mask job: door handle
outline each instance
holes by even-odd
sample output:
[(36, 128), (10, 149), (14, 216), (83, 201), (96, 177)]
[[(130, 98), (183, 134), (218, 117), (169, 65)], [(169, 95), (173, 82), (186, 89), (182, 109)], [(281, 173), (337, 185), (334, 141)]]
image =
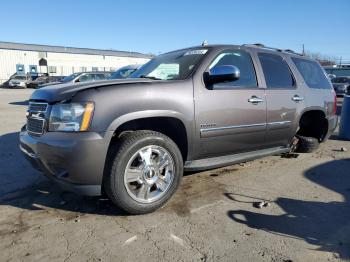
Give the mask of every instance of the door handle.
[(264, 101), (263, 99), (256, 96), (252, 96), (252, 97), (248, 99), (248, 102), (254, 104), (256, 104), (264, 102)]
[(305, 98), (298, 95), (294, 95), (292, 98), (293, 101), (298, 102), (305, 100), (303, 99)]

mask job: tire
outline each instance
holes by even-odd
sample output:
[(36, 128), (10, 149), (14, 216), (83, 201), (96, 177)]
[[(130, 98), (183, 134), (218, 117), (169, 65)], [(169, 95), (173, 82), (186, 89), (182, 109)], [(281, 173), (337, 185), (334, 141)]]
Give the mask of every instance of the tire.
[(318, 149), (320, 144), (320, 143), (317, 138), (297, 135), (297, 137), (299, 140), (298, 144), (297, 149), (296, 151), (302, 153), (310, 153)]
[[(141, 214), (150, 213), (160, 208), (168, 201), (178, 188), (181, 182), (183, 174), (183, 161), (182, 156), (178, 147), (169, 137), (157, 132), (144, 130), (127, 133), (121, 137), (117, 145), (113, 145), (108, 154), (108, 164), (104, 178), (104, 187), (109, 198), (114, 204), (131, 214)], [(137, 175), (141, 174), (137, 181), (127, 182), (128, 174), (134, 174), (129, 170), (137, 170)], [(161, 164), (159, 159), (169, 164), (162, 168), (158, 168)], [(150, 183), (154, 183), (151, 187)]]

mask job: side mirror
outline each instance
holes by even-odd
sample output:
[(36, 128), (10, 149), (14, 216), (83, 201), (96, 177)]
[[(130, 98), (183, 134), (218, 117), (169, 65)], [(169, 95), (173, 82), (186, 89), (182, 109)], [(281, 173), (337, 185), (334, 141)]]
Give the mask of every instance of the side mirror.
[(236, 66), (230, 65), (224, 65), (220, 66), (216, 66), (212, 68), (209, 72), (205, 72), (204, 75), (204, 80), (206, 84), (211, 85), (217, 83), (228, 82), (238, 80), (240, 77), (240, 71)]
[(80, 82), (80, 79), (79, 78), (74, 81), (76, 83)]

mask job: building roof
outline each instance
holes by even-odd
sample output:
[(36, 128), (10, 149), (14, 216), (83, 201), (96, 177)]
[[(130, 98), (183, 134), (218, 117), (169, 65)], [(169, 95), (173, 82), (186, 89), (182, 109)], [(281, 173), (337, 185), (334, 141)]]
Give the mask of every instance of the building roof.
[(91, 55), (112, 56), (126, 57), (143, 58), (152, 58), (152, 55), (148, 55), (136, 52), (132, 52), (112, 50), (97, 49), (85, 48), (67, 47), (59, 46), (41, 45), (33, 44), (28, 44), (8, 42), (4, 42), (0, 41), (0, 49), (17, 50), (28, 51), (47, 52), (60, 53), (83, 54)]

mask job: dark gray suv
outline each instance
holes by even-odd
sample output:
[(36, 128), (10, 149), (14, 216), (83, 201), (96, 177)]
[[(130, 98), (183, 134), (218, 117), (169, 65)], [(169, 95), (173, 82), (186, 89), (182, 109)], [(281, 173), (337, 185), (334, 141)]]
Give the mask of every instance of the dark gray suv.
[(131, 75), (131, 79), (48, 86), (32, 93), (27, 114), (27, 123), (20, 132), (20, 148), (33, 165), (47, 176), (65, 189), (88, 195), (99, 195), (105, 193), (116, 205), (133, 214), (152, 212), (163, 205), (175, 192), (179, 186), (184, 170), (202, 170), (220, 167), (269, 155), (285, 153), (295, 149), (306, 153), (318, 148), (319, 143), (326, 141), (337, 125), (336, 106), (336, 95), (324, 71), (317, 62), (288, 50), (273, 49), (258, 45), (216, 45), (194, 47), (163, 54), (155, 58)]

